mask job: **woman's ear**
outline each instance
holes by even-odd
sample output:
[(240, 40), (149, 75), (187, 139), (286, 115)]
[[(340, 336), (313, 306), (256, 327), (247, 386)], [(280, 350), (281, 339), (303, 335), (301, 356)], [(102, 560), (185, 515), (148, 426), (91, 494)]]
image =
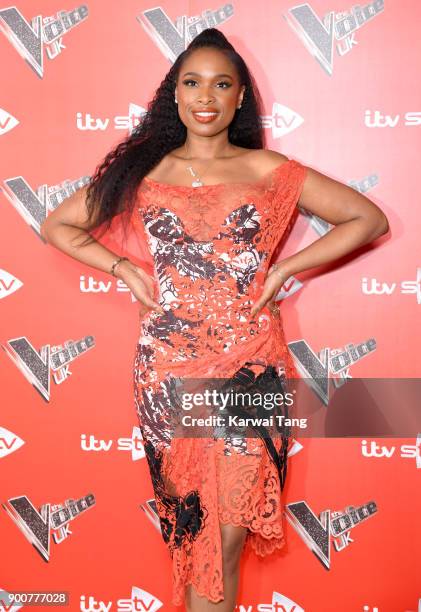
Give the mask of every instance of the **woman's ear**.
[(239, 107), (242, 103), (244, 95), (245, 90), (245, 86), (244, 84), (241, 88), (238, 104)]

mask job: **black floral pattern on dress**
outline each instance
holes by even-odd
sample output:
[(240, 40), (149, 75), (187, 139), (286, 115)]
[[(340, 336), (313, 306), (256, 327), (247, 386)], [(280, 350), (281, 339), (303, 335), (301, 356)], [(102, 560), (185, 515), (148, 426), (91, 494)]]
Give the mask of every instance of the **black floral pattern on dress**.
[[(162, 513), (158, 513), (163, 540), (168, 546), (171, 553), (175, 548), (180, 548), (185, 540), (194, 541), (202, 531), (208, 512), (202, 504), (199, 493), (194, 490), (189, 492), (184, 496), (171, 495), (166, 491), (161, 471), (162, 465), (162, 453), (147, 439), (144, 443), (144, 447), (150, 471), (155, 494), (156, 503), (166, 507), (169, 512), (166, 512), (166, 517), (162, 517)], [(175, 517), (171, 522), (168, 516)]]

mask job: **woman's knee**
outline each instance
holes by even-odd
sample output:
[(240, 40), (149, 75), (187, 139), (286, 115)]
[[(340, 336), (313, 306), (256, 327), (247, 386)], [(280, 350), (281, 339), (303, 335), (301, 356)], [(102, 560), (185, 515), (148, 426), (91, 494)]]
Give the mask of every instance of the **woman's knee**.
[(247, 533), (247, 528), (243, 527), (237, 527), (233, 525), (224, 525), (220, 524), (221, 530), (222, 547), (223, 567), (224, 573), (229, 574), (235, 573), (237, 571)]

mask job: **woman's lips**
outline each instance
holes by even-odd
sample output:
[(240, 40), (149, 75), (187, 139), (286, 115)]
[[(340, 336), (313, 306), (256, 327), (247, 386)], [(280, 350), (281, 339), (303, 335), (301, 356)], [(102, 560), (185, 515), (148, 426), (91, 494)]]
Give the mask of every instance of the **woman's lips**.
[(219, 114), (220, 113), (216, 112), (201, 111), (199, 112), (192, 112), (193, 117), (199, 122), (202, 123), (207, 123), (212, 121), (216, 119)]

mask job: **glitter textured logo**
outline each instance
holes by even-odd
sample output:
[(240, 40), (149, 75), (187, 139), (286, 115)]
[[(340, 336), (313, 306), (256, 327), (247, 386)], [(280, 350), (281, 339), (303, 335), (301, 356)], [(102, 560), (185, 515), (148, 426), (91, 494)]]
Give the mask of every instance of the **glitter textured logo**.
[(72, 533), (69, 528), (72, 521), (87, 510), (96, 504), (94, 494), (90, 493), (76, 500), (68, 499), (62, 504), (43, 504), (39, 511), (26, 495), (8, 499), (2, 506), (7, 513), (30, 542), (46, 561), (50, 561), (50, 538), (52, 530), (55, 543), (61, 543)]
[(354, 4), (349, 12), (341, 12), (329, 11), (322, 19), (318, 16), (309, 3), (304, 3), (289, 9), (287, 14), (283, 15), (286, 21), (310, 53), (319, 63), (328, 75), (332, 75), (333, 71), (334, 47), (336, 41), (336, 50), (339, 56), (345, 55), (356, 45), (355, 34), (361, 27), (378, 15), (384, 10), (384, 0), (375, 0), (362, 7)]
[(357, 507), (347, 506), (344, 511), (331, 511), (327, 509), (321, 512), (319, 518), (313, 511), (305, 500), (286, 504), (286, 518), (303, 540), (307, 546), (314, 554), (326, 569), (330, 569), (331, 565), (330, 551), (332, 538), (335, 549), (339, 552), (344, 549), (354, 541), (350, 538), (351, 530), (362, 522), (374, 516), (378, 511), (376, 502), (372, 500)]
[(68, 340), (62, 345), (52, 346), (44, 344), (38, 352), (25, 336), (8, 340), (6, 345), (2, 345), (5, 352), (20, 370), (28, 381), (32, 384), (48, 402), (50, 398), (50, 374), (52, 370), (54, 380), (58, 385), (71, 376), (70, 363), (94, 347), (95, 343), (93, 336), (87, 336), (77, 341)]
[(349, 343), (343, 348), (332, 349), (327, 347), (316, 353), (305, 339), (294, 341), (288, 343), (288, 347), (295, 359), (295, 366), (300, 374), (311, 387), (318, 398), (327, 406), (329, 402), (329, 381), (335, 386), (341, 387), (351, 377), (350, 368), (359, 361), (372, 353), (378, 347), (375, 338), (369, 338), (357, 344)]
[(65, 180), (61, 184), (49, 187), (45, 184), (41, 185), (35, 192), (22, 176), (18, 176), (4, 180), (5, 189), (0, 189), (23, 218), (27, 224), (31, 226), (42, 240), (40, 228), (47, 215), (48, 211), (52, 211), (56, 208), (67, 198), (80, 188), (89, 182), (89, 176), (85, 176), (73, 181), (69, 180)]
[(44, 75), (44, 44), (48, 59), (54, 59), (66, 48), (63, 42), (63, 35), (86, 19), (88, 15), (88, 8), (85, 4), (70, 11), (60, 10), (56, 15), (44, 18), (40, 15), (33, 18), (29, 24), (25, 18), (16, 6), (0, 9), (0, 29), (22, 57), (41, 79)]
[(202, 11), (200, 15), (188, 17), (184, 15), (176, 18), (175, 23), (170, 19), (165, 11), (159, 6), (144, 11), (136, 17), (145, 31), (167, 59), (173, 63), (176, 59), (186, 48), (191, 41), (203, 30), (207, 28), (213, 27), (217, 28), (234, 15), (234, 9), (232, 4), (228, 3), (215, 10), (207, 9)]

